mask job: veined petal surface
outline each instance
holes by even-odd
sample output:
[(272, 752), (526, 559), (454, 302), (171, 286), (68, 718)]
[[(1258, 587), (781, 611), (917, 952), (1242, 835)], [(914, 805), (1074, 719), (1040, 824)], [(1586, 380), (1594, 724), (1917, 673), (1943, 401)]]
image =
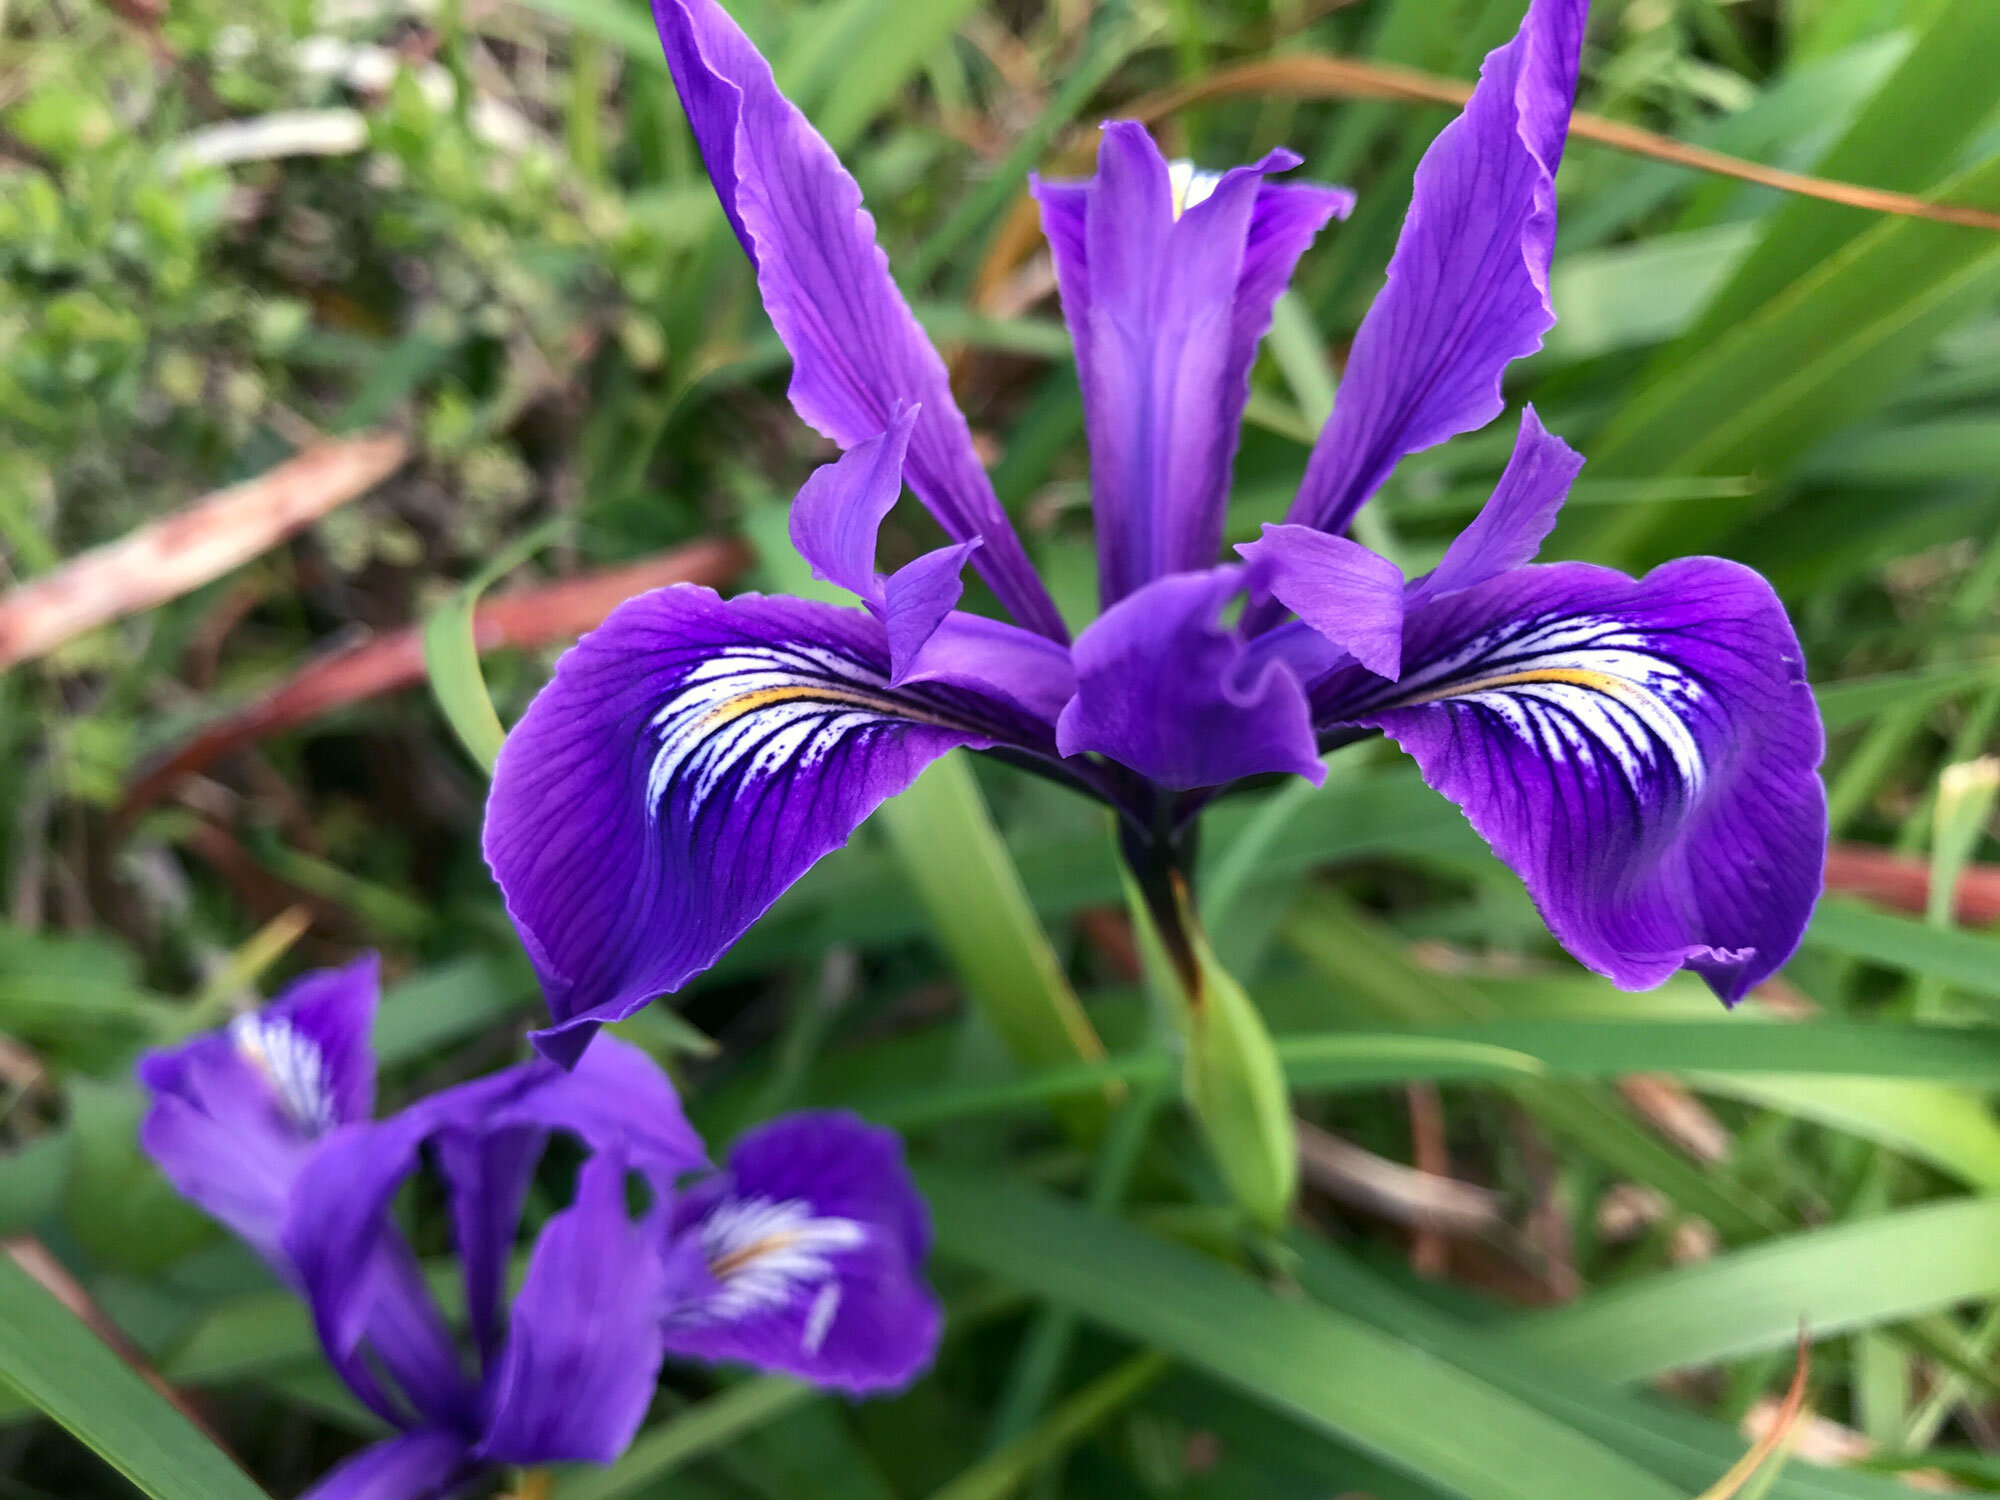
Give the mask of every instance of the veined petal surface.
[(627, 601), (568, 654), (501, 749), (487, 810), (485, 853), (542, 981), (555, 1024), (536, 1038), (546, 1055), (572, 1063), (598, 1023), (624, 1017), (709, 966), (794, 881), (936, 757), (955, 747), (1009, 743), (1049, 753), (1050, 729), (1007, 698), (935, 680), (892, 687), (888, 645), (881, 625), (865, 614), (792, 598), (744, 596), (725, 601), (706, 589), (679, 585)]
[(1535, 351), (1556, 319), (1548, 297), (1547, 272), (1556, 232), (1554, 180), (1569, 125), (1588, 0), (1533, 0), (1517, 36), (1488, 56), (1466, 110), (1440, 133), (1417, 168), (1413, 198), (1381, 292), (1358, 328), (1331, 419), (1319, 437), (1288, 521), (1340, 532), (1402, 457), (1488, 423), (1502, 408), (1501, 376), (1509, 362)]
[(931, 1362), (941, 1330), (941, 1310), (920, 1272), (930, 1246), (928, 1214), (907, 1173), (897, 1135), (842, 1112), (803, 1112), (749, 1131), (735, 1147), (724, 1172), (690, 1190), (675, 1206), (674, 1244), (692, 1253), (669, 1257), (683, 1272), (666, 1316), (668, 1351), (704, 1361), (746, 1363), (858, 1394), (902, 1388)]
[(1297, 260), (1329, 217), (1349, 211), (1353, 196), (1339, 189), (1267, 182), (1266, 175), (1298, 165), (1296, 155), (1282, 151), (1222, 174), (1199, 174), (1165, 160), (1141, 124), (1123, 120), (1105, 126), (1096, 176), (1085, 182), (1035, 183), (1077, 358), (1092, 457), (1092, 500), (1098, 540), (1101, 598), (1107, 606), (1161, 575), (1210, 567), (1217, 562), (1231, 470), (1255, 352)]
[(1350, 667), (1314, 686), (1314, 703), (1322, 726), (1356, 723), (1382, 728), (1415, 758), (1427, 782), (1457, 803), (1496, 853), (1521, 875), (1554, 934), (1579, 961), (1628, 988), (1653, 987), (1682, 967), (1697, 971), (1731, 1004), (1791, 957), (1820, 891), (1827, 831), (1823, 789), (1816, 773), (1824, 742), (1796, 637), (1768, 583), (1745, 567), (1715, 558), (1671, 562), (1641, 580), (1574, 562), (1521, 568), (1451, 596), (1412, 615), (1401, 680), (1390, 685)]
[(617, 1151), (600, 1151), (585, 1162), (578, 1175), (575, 1201), (543, 1227), (511, 1314), (504, 1351), (489, 1383), (486, 1434), (478, 1451), (490, 1461), (526, 1465), (566, 1462), (610, 1463), (628, 1447), (650, 1405), (664, 1346), (657, 1315), (666, 1271), (647, 1225), (633, 1222), (626, 1203), (626, 1164)]
[(952, 396), (945, 366), (893, 282), (857, 185), (802, 113), (778, 90), (769, 65), (716, 0), (654, 0), (654, 17), (697, 144), (726, 213), (756, 269), (761, 296), (777, 332), (794, 359), (791, 400), (804, 421), (845, 448), (866, 441), (887, 429), (899, 402), (922, 406), (910, 437), (907, 476), (911, 487), (956, 542), (982, 542), (974, 564), (1019, 624), (1058, 640), (1067, 638), (1063, 624), (1001, 506), (973, 447), (967, 422)]

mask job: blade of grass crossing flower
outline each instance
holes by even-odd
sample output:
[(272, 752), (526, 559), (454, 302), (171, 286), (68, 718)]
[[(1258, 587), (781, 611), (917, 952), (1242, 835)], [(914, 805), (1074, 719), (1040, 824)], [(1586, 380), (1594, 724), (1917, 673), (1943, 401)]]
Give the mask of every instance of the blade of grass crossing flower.
[(1779, 1238), (1702, 1263), (1627, 1282), (1551, 1312), (1522, 1315), (1503, 1337), (1504, 1346), (1524, 1358), (1545, 1358), (1608, 1381), (1633, 1383), (1670, 1370), (1785, 1347), (1796, 1335), (1802, 1318), (1815, 1339), (1891, 1323), (2000, 1293), (2000, 1196), (1934, 1203)]
[(433, 696), (451, 729), (474, 762), (490, 775), (505, 735), (485, 684), (474, 627), (474, 613), (480, 597), (490, 585), (550, 542), (567, 520), (559, 517), (535, 528), (506, 548), (486, 567), (429, 614), (423, 627), (423, 656)]
[(917, 1175), (935, 1216), (941, 1254), (1076, 1310), (1087, 1319), (1187, 1363), (1322, 1434), (1350, 1443), (1441, 1493), (1467, 1500), (1547, 1500), (1550, 1495), (1617, 1496), (1622, 1500), (1683, 1500), (1685, 1494), (1572, 1429), (1452, 1366), (1332, 1309), (1279, 1295), (1193, 1251), (993, 1175), (927, 1167)]
[(1153, 1386), (1172, 1366), (1166, 1355), (1148, 1351), (1125, 1360), (1066, 1399), (1040, 1423), (979, 1461), (933, 1493), (931, 1500), (1003, 1500), (1019, 1489), (1039, 1470), (1060, 1459), (1062, 1455)]
[(1175, 900), (1183, 954), (1172, 958), (1146, 901), (1129, 874), (1126, 878), (1127, 905), (1144, 959), (1148, 984), (1170, 1014), (1184, 1044), (1182, 1079), (1184, 1095), (1235, 1198), (1256, 1221), (1275, 1232), (1288, 1214), (1297, 1190), (1299, 1165), (1287, 1083), (1267, 1026), (1248, 994), (1217, 961), (1182, 886), (1176, 883)]
[(106, 1346), (9, 1255), (0, 1252), (0, 1379), (14, 1386), (36, 1408), (61, 1425), (154, 1500), (262, 1500), (263, 1492), (182, 1413)]
[[(1032, 1068), (1103, 1058), (1103, 1045), (1080, 1005), (1033, 907), (964, 755), (954, 751), (929, 767), (908, 790), (885, 804), (878, 814), (940, 942), (981, 1010), (1017, 1061)], [(1075, 1100), (1062, 1108), (1071, 1126), (1094, 1135), (1121, 1089), (1113, 1083), (1100, 1101)]]

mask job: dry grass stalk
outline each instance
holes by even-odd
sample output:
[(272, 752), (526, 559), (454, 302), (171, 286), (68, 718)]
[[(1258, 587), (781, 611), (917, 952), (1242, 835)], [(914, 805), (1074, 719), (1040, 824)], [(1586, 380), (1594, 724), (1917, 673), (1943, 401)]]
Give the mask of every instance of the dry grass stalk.
[(0, 669), (47, 653), (91, 629), (184, 595), (252, 559), (329, 512), (365, 493), (405, 462), (410, 448), (401, 436), (379, 433), (322, 442), (253, 480), (217, 492), (172, 515), (142, 527), (122, 539), (73, 558), (55, 572), (0, 595)]

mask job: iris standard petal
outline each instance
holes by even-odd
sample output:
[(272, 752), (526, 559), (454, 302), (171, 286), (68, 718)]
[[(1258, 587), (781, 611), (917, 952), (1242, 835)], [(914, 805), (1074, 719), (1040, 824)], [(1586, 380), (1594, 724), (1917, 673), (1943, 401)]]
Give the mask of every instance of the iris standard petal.
[(1244, 568), (1226, 567), (1160, 578), (1112, 606), (1080, 635), (1072, 649), (1078, 690), (1057, 721), (1057, 744), (1064, 755), (1100, 752), (1167, 789), (1192, 789), (1268, 772), (1295, 772), (1319, 783), (1324, 777), (1305, 696), (1293, 672), (1279, 660), (1249, 658), (1242, 634), (1219, 619), (1227, 601), (1242, 590)]
[(1401, 680), (1391, 687), (1349, 668), (1315, 687), (1323, 724), (1358, 723), (1382, 728), (1412, 754), (1429, 783), (1461, 806), (1476, 829), (1523, 878), (1555, 936), (1582, 962), (1627, 988), (1652, 987), (1683, 967), (1695, 970), (1730, 1004), (1781, 966), (1795, 950), (1821, 886), (1827, 830), (1823, 788), (1815, 772), (1824, 743), (1797, 639), (1769, 585), (1750, 569), (1714, 558), (1671, 562), (1639, 580), (1586, 564), (1525, 567), (1458, 593), (1412, 615)]
[(1493, 493), (1472, 522), (1452, 541), (1438, 567), (1416, 584), (1413, 601), (1435, 599), (1477, 585), (1532, 560), (1552, 527), (1584, 459), (1563, 440), (1548, 433), (1531, 405), (1524, 409), (1515, 447)]
[(1178, 179), (1141, 124), (1124, 120), (1105, 126), (1096, 176), (1086, 183), (1035, 183), (1082, 385), (1090, 446), (1102, 600), (1107, 606), (1157, 577), (1214, 565), (1220, 548), (1227, 491), (1254, 354), (1298, 257), (1328, 218), (1351, 207), (1352, 196), (1339, 189), (1267, 183), (1264, 175), (1297, 165), (1290, 152), (1273, 152), (1256, 164), (1201, 178), (1197, 194), (1186, 171)]
[(675, 1208), (674, 1243), (699, 1247), (692, 1286), (683, 1286), (666, 1319), (668, 1352), (706, 1361), (739, 1361), (853, 1393), (900, 1389), (931, 1363), (941, 1330), (941, 1312), (920, 1271), (931, 1240), (927, 1212), (904, 1167), (900, 1141), (894, 1133), (842, 1113), (816, 1112), (788, 1116), (747, 1133), (731, 1153), (726, 1172), (692, 1189)]
[(1538, 349), (1555, 318), (1548, 296), (1547, 271), (1555, 234), (1554, 178), (1568, 128), (1588, 0), (1533, 0), (1517, 36), (1488, 56), (1466, 110), (1440, 133), (1417, 168), (1413, 199), (1382, 290), (1358, 329), (1331, 418), (1319, 437), (1288, 520), (1340, 532), (1403, 456), (1486, 424), (1502, 410), (1501, 376), (1508, 363)]
[(1003, 699), (931, 682), (893, 688), (882, 627), (865, 614), (795, 599), (743, 595), (725, 602), (706, 589), (678, 585), (628, 601), (570, 651), (502, 747), (487, 808), (485, 854), (541, 978), (555, 1023), (536, 1043), (557, 1061), (573, 1062), (598, 1023), (622, 1018), (706, 968), (793, 882), (935, 758), (954, 747), (1012, 743), (1047, 751), (1050, 729)]
[(1404, 623), (1404, 580), (1397, 566), (1356, 541), (1302, 526), (1266, 524), (1259, 540), (1237, 548), (1269, 593), (1328, 641), (1350, 655), (1369, 671), (1393, 679), (1399, 673)]
[(1019, 624), (1055, 639), (1066, 639), (1065, 628), (997, 498), (974, 450), (966, 421), (952, 396), (944, 364), (893, 283), (856, 183), (800, 111), (779, 92), (769, 66), (716, 0), (654, 0), (655, 21), (694, 135), (724, 208), (755, 267), (765, 308), (795, 363), (789, 397), (804, 420), (845, 448), (866, 441), (886, 429), (898, 403), (921, 404), (908, 447), (908, 484), (954, 540), (983, 542), (974, 564)]
[(628, 1447), (649, 1407), (664, 1345), (659, 1318), (665, 1270), (654, 1237), (631, 1219), (626, 1202), (624, 1160), (614, 1151), (599, 1151), (580, 1169), (574, 1204), (551, 1218), (535, 1245), (520, 1293), (513, 1304), (504, 1351), (489, 1386), (486, 1434), (478, 1452), (489, 1461), (525, 1465), (567, 1462), (610, 1463)]
[(455, 1491), (476, 1467), (458, 1435), (441, 1429), (424, 1429), (400, 1435), (372, 1445), (349, 1457), (302, 1494), (301, 1500), (439, 1500)]
[(379, 961), (370, 954), (345, 967), (305, 975), (259, 1011), (238, 1017), (228, 1028), (142, 1057), (136, 1074), (154, 1098), (139, 1133), (143, 1147), (181, 1194), (217, 1218), (274, 1265), (281, 1275), (290, 1275), (278, 1243), (286, 1196), (314, 1141), (336, 1126), (367, 1118), (372, 1109), (375, 1071), (369, 1036), (379, 996)]

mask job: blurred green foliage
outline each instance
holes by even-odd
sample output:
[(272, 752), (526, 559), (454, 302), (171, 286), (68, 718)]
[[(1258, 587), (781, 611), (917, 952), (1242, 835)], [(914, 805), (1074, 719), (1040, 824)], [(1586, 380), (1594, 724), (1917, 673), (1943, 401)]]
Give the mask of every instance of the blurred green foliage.
[[(1257, 1496), (1692, 1497), (1726, 1471), (1787, 1381), (1800, 1318), (1815, 1337), (1812, 1405), (1873, 1445), (1866, 1464), (1788, 1467), (1757, 1492), (1790, 1500), (1907, 1494), (1884, 1470), (1929, 1467), (1999, 1490), (2000, 933), (1929, 910), (1830, 899), (1775, 993), (1728, 1019), (1692, 984), (1624, 997), (1561, 958), (1517, 883), (1391, 752), (1345, 751), (1325, 786), (1240, 799), (1208, 817), (1200, 885), (1217, 951), (1269, 1021), (1301, 1115), (1381, 1159), (1402, 1198), (1308, 1161), (1304, 1216), (1279, 1236), (1243, 1221), (1170, 1091), (1166, 1030), (1138, 993), (1110, 841), (1091, 807), (997, 767), (954, 767), (814, 872), (680, 1006), (633, 1021), (718, 1134), (800, 1102), (848, 1103), (905, 1128), (935, 1203), (951, 1329), (939, 1371), (899, 1400), (850, 1409), (775, 1383), (670, 1371), (647, 1433), (618, 1468), (557, 1478), (559, 1497)], [(145, 767), (332, 647), (428, 619), (453, 715), (473, 712), (459, 590), (524, 535), (550, 528), (516, 585), (740, 532), (769, 555), (747, 585), (785, 580), (782, 501), (825, 450), (783, 405), (784, 364), (689, 143), (642, 7), (619, 0), (16, 1), (0, 9), (0, 587), (32, 578), (327, 435), (390, 426), (417, 445), (399, 474), (232, 575), (0, 674), (0, 1231), (35, 1237), (274, 1493), (293, 1494), (369, 1430), (322, 1367), (301, 1309), (156, 1178), (133, 1148), (133, 1056), (240, 1001), (262, 926), (298, 907), (311, 929), (260, 982), (379, 945), (395, 978), (378, 1033), (392, 1101), (511, 1058), (539, 1002), (476, 850), (482, 779), (421, 689), (340, 702), (224, 756), (131, 816), (119, 807)], [(2000, 237), (1797, 199), (1576, 141), (1563, 165), (1555, 337), (1509, 384), (1590, 456), (1553, 551), (1627, 566), (1713, 549), (1766, 570), (1795, 613), (1827, 714), (1835, 831), (1922, 870), (1996, 860), (1992, 826), (1931, 825), (1940, 773), (2000, 741)], [(1056, 167), (1123, 103), (1245, 60), (1317, 49), (1465, 76), (1518, 19), (1522, 0), (731, 0), (785, 83), (855, 167), (909, 295), (942, 342), (998, 487), (1073, 621), (1094, 607), (1080, 402), (1048, 284), (1031, 255), (985, 277), (1029, 168)], [(1583, 107), (1754, 160), (2000, 209), (2000, 7), (1988, 0), (1598, 0)], [(1258, 371), (1231, 532), (1283, 510), (1353, 326), (1377, 286), (1438, 109), (1249, 94), (1186, 108), (1161, 126), (1175, 150), (1216, 165), (1286, 141), (1361, 203), (1309, 256)], [(1421, 569), (1484, 498), (1512, 439), (1508, 423), (1411, 460), (1371, 510), (1374, 540)], [(0, 1490), (25, 1497), (126, 1494), (112, 1472), (15, 1402), (0, 1433)], [(158, 1441), (155, 1493), (202, 1493), (200, 1440), (135, 1385), (109, 1381), (86, 1442)], [(50, 1308), (0, 1300), (0, 1366), (51, 1398)], [(1439, 1139), (1453, 1174), (1485, 1189), (1485, 1227), (1438, 1238), (1418, 1212)], [(546, 676), (548, 652), (484, 662), (504, 722)], [(1111, 1056), (1066, 1063), (1079, 1001)], [(889, 546), (915, 553), (927, 522), (898, 512)]]

